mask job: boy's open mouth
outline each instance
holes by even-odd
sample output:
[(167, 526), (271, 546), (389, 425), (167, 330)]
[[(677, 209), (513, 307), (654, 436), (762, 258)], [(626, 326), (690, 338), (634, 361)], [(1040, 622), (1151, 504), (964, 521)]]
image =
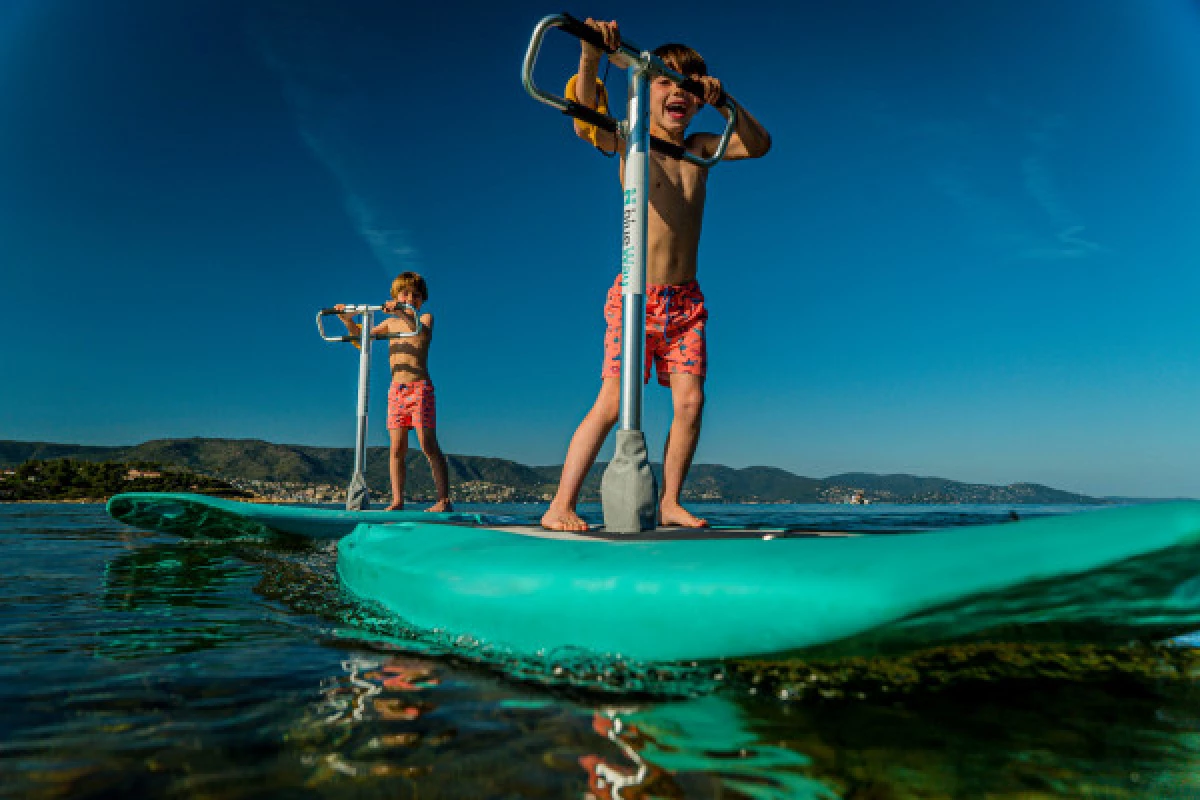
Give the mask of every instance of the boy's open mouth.
[(665, 109), (669, 118), (681, 120), (686, 117), (688, 109), (688, 102), (681, 100), (671, 100), (666, 103)]

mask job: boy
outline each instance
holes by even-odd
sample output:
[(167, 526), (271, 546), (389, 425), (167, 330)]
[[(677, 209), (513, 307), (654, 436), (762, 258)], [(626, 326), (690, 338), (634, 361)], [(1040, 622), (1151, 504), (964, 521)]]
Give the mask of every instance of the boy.
[[(706, 366), (705, 331), (707, 314), (696, 278), (698, 249), (708, 170), (650, 149), (649, 160), (649, 192), (646, 252), (646, 382), (651, 359), (656, 363), (659, 383), (671, 388), (674, 415), (665, 446), (660, 514), (662, 524), (695, 527), (708, 524), (680, 506), (680, 494), (698, 442), (704, 398)], [(608, 293), (605, 314), (607, 326), (602, 384), (597, 400), (575, 432), (568, 449), (558, 490), (540, 523), (552, 530), (585, 531), (589, 527), (575, 512), (580, 488), (601, 446), (618, 417), (620, 396), (621, 276)], [(716, 105), (723, 115), (724, 90), (719, 80), (708, 75), (703, 59), (691, 47), (667, 43), (654, 51), (668, 66), (704, 85), (704, 98), (696, 97), (662, 76), (649, 82), (650, 135), (684, 147), (696, 156), (711, 157), (720, 137), (710, 133), (686, 134), (686, 128), (705, 103)], [(770, 148), (770, 137), (761, 125), (739, 105), (738, 121), (723, 160), (762, 157)], [(599, 50), (583, 41), (578, 77), (574, 80), (577, 102), (596, 108)], [(575, 133), (605, 152), (621, 152), (621, 178), (624, 174), (625, 139), (576, 120)], [(620, 43), (617, 23), (588, 19), (585, 23), (601, 34), (610, 49)], [(618, 56), (614, 65), (627, 66)]]
[[(421, 332), (415, 336), (388, 340), (392, 383), (389, 390), (387, 426), (391, 440), (389, 465), (393, 499), (387, 510), (403, 510), (409, 430), (415, 429), (420, 446), (429, 462), (439, 500), (426, 511), (439, 512), (452, 510), (448, 489), (447, 463), (437, 440), (434, 388), (428, 374), (427, 361), (433, 330), (432, 314), (426, 313), (420, 316)], [(392, 282), (391, 299), (383, 308), (396, 316), (385, 320), (371, 329), (373, 335), (414, 331), (416, 326), (411, 310), (399, 308), (402, 303), (419, 310), (428, 297), (426, 282), (417, 272), (403, 272)], [(339, 314), (352, 336), (359, 337), (361, 329), (350, 314)], [(345, 306), (337, 305), (334, 310), (342, 311)]]

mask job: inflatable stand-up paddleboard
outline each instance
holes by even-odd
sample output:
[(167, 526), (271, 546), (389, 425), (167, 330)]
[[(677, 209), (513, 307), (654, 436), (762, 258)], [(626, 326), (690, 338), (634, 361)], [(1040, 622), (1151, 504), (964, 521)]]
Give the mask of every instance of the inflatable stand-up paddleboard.
[(348, 590), (420, 631), (435, 631), (532, 656), (566, 647), (649, 662), (791, 653), (872, 654), (963, 642), (1045, 642), (1115, 644), (1166, 639), (1200, 628), (1200, 502), (1125, 507), (991, 525), (906, 534), (839, 534), (673, 529), (615, 536), (554, 533), (530, 526), (490, 526), (422, 523), (364, 524), (339, 543), (338, 572)]
[(278, 534), (322, 540), (337, 539), (350, 533), (358, 525), (365, 522), (441, 521), (478, 524), (507, 518), (467, 513), (440, 513), (417, 511), (348, 511), (335, 509), (242, 502), (196, 494), (137, 492), (114, 495), (107, 503), (106, 510), (116, 520), (140, 528), (189, 537), (220, 538), (262, 537)]

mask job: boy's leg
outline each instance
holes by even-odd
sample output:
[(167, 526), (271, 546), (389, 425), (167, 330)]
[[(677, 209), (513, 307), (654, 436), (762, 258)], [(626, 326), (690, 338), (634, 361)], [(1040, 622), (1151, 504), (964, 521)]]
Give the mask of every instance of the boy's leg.
[(565, 460), (559, 485), (555, 495), (541, 521), (542, 526), (552, 530), (571, 531), (587, 531), (589, 526), (578, 515), (575, 510), (582, 484), (594, 462), (601, 446), (618, 418), (620, 397), (620, 377), (608, 377), (603, 379), (601, 388), (595, 403), (578, 427), (571, 440)]
[(425, 511), (434, 512), (443, 512), (452, 510), (448, 486), (448, 469), (447, 462), (438, 442), (435, 428), (418, 427), (416, 431), (419, 444), (429, 463), (438, 496), (437, 502)]
[(704, 402), (704, 376), (674, 373), (670, 375), (673, 410), (673, 418), (666, 441), (663, 466), (663, 487), (660, 505), (660, 517), (663, 525), (676, 525), (688, 527), (704, 527), (708, 522), (693, 515), (680, 505), (680, 495), (698, 443)]
[(404, 490), (406, 479), (406, 470), (405, 459), (408, 448), (408, 434), (411, 428), (407, 427), (388, 428), (391, 441), (389, 460), (389, 468), (392, 488), (393, 500), (386, 510), (402, 510), (404, 505)]

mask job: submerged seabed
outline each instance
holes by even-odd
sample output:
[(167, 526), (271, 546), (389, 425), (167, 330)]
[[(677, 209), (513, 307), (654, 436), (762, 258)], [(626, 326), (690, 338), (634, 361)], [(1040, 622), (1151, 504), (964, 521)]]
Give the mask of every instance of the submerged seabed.
[[(747, 661), (649, 670), (556, 652), (537, 663), (519, 662), (460, 643), (417, 640), (344, 597), (336, 584), (331, 550), (289, 549), (277, 543), (212, 543), (139, 532), (109, 521), (99, 506), (0, 506), (0, 756), (0, 797), (204, 796), (211, 797), (722, 797), (727, 798), (1200, 797), (1200, 697), (1192, 680), (1199, 662), (1190, 648), (1126, 650), (958, 647), (883, 660)], [(846, 508), (750, 506), (707, 509), (725, 522), (912, 529), (1002, 520), (1008, 511), (992, 507)], [(534, 507), (506, 506), (486, 510), (533, 517)], [(1021, 514), (1070, 510), (1043, 506)]]

